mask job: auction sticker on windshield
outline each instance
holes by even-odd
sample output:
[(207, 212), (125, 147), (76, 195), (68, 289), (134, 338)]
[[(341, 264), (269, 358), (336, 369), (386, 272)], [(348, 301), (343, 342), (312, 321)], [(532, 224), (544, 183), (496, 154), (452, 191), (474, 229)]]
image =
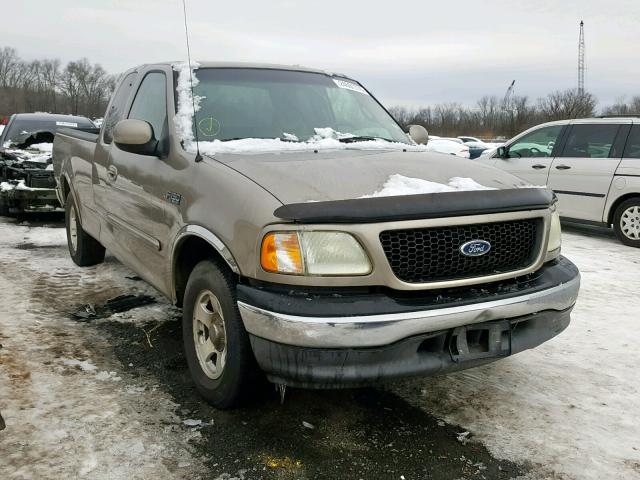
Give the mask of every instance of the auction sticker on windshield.
[(357, 83), (341, 79), (332, 78), (334, 82), (338, 87), (355, 91), (363, 94), (367, 94), (368, 96), (368, 93), (364, 88), (357, 84)]
[(68, 127), (72, 127), (77, 128), (78, 126), (78, 124), (77, 123), (69, 122), (57, 121), (56, 124), (58, 126)]

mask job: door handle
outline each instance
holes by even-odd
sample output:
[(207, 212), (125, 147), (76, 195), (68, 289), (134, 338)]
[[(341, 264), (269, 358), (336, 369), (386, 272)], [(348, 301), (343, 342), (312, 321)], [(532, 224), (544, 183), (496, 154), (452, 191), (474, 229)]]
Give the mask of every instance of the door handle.
[(118, 171), (116, 167), (114, 165), (110, 165), (108, 168), (106, 173), (109, 180), (111, 181), (115, 181), (118, 175)]
[(536, 164), (531, 167), (534, 169), (544, 169), (547, 167), (544, 165), (540, 164)]
[(566, 170), (571, 169), (571, 166), (561, 164), (561, 165), (556, 166), (555, 168), (559, 170)]

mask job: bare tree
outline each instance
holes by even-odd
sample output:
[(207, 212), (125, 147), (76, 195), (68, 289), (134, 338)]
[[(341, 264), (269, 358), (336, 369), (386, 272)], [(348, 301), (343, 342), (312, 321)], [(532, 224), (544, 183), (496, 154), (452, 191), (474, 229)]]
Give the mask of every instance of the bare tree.
[(550, 94), (546, 97), (539, 100), (539, 108), (542, 114), (548, 121), (557, 120), (590, 117), (594, 115), (597, 102), (594, 96), (589, 93), (580, 93), (576, 88), (563, 91), (557, 91)]
[(624, 97), (618, 99), (615, 104), (612, 105), (603, 109), (603, 114), (608, 115), (640, 115), (640, 95), (634, 97), (628, 102), (626, 102)]
[(0, 116), (18, 112), (44, 111), (85, 115), (94, 117), (102, 115), (114, 86), (114, 77), (110, 75), (98, 64), (92, 64), (86, 59), (70, 62), (63, 69), (58, 59), (45, 59), (28, 62), (22, 61), (13, 47), (0, 48)]

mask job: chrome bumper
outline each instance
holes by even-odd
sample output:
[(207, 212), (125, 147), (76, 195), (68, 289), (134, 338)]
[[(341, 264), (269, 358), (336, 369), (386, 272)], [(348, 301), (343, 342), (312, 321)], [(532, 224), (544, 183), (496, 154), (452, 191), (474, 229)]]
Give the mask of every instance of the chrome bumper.
[(580, 280), (579, 275), (566, 282), (542, 291), (496, 301), (489, 301), (462, 306), (393, 314), (339, 317), (310, 317), (282, 314), (266, 310), (238, 301), (238, 305), (247, 333), (282, 344), (304, 347), (321, 348), (344, 348), (373, 347), (387, 345), (411, 336), (495, 320), (510, 319), (549, 310), (562, 311), (572, 307), (575, 303), (579, 292)]

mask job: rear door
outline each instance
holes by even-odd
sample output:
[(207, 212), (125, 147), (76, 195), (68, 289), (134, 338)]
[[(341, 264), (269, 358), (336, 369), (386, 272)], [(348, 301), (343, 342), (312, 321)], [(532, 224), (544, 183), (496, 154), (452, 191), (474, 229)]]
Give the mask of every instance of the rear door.
[(628, 126), (608, 123), (598, 124), (594, 123), (586, 124), (577, 123), (570, 126), (563, 149), (554, 160), (550, 171), (548, 185), (558, 194), (560, 215), (564, 217), (596, 222), (602, 222), (605, 203), (614, 175), (622, 156), (622, 149)]
[(529, 133), (516, 140), (508, 146), (506, 159), (497, 158), (495, 166), (515, 175), (534, 185), (543, 186), (547, 184), (547, 179), (552, 160), (563, 131), (564, 125), (553, 125), (540, 128)]

